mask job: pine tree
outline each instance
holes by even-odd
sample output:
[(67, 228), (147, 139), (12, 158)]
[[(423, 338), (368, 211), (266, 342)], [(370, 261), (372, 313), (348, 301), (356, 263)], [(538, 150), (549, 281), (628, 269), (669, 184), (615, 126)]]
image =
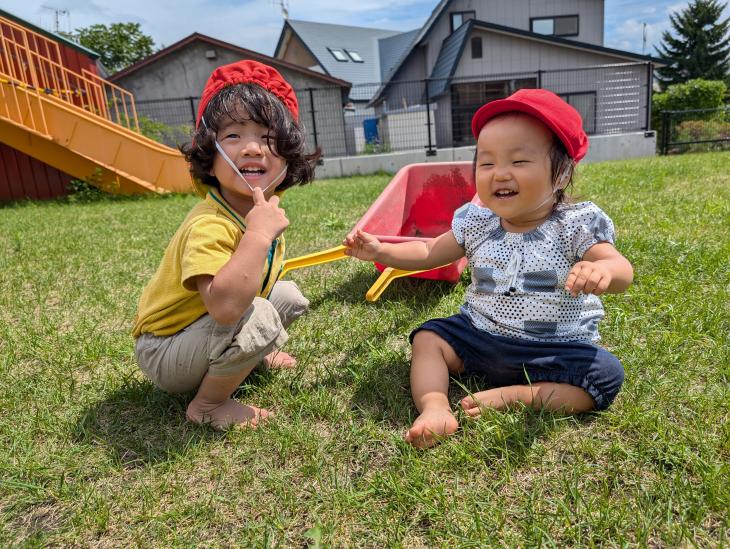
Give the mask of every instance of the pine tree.
[(730, 72), (730, 38), (728, 34), (730, 19), (719, 20), (727, 4), (714, 0), (692, 0), (684, 10), (670, 15), (671, 25), (674, 31), (674, 36), (668, 31), (663, 31), (661, 44), (655, 48), (659, 56), (671, 62), (668, 66), (657, 70), (658, 78), (665, 87), (672, 84), (681, 83), (697, 78), (712, 80), (727, 80)]

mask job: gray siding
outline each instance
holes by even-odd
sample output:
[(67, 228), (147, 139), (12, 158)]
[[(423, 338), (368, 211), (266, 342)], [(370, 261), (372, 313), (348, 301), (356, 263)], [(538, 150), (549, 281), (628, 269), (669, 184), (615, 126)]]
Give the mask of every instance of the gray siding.
[(460, 11), (475, 11), (478, 20), (530, 31), (530, 18), (563, 15), (579, 15), (579, 35), (568, 39), (603, 46), (604, 0), (514, 0), (508, 1), (454, 0), (442, 14), (423, 41), (428, 43), (427, 62), (429, 68), (433, 67), (437, 60), (443, 42), (451, 33), (449, 13)]

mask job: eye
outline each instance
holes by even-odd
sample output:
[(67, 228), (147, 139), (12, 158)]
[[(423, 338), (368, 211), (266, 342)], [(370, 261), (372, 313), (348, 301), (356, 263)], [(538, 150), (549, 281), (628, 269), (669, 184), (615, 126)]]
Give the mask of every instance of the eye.
[(485, 163), (482, 163), (478, 166), (488, 168), (493, 166), (493, 163), (483, 162)]
[(240, 136), (238, 134), (234, 133), (229, 133), (223, 138), (226, 139), (236, 139)]
[(527, 160), (517, 160), (513, 161), (513, 164), (524, 164), (530, 162)]

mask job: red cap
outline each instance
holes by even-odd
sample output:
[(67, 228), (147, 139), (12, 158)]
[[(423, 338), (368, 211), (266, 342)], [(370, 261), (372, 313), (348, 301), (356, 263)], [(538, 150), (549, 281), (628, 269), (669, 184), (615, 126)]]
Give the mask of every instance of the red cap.
[(588, 149), (588, 138), (583, 128), (582, 118), (576, 109), (552, 92), (542, 89), (521, 89), (507, 98), (493, 101), (484, 105), (477, 110), (472, 119), (472, 133), (477, 140), (481, 130), (489, 120), (502, 113), (518, 111), (526, 113), (537, 118), (553, 131), (566, 147), (569, 156), (577, 163), (584, 157)]
[(277, 96), (291, 112), (294, 120), (298, 120), (298, 101), (292, 88), (276, 69), (256, 61), (250, 60), (244, 60), (216, 68), (211, 75), (206, 83), (201, 96), (196, 119), (196, 129), (199, 125), (201, 118), (205, 109), (213, 97), (223, 88), (234, 85), (248, 83), (255, 83)]

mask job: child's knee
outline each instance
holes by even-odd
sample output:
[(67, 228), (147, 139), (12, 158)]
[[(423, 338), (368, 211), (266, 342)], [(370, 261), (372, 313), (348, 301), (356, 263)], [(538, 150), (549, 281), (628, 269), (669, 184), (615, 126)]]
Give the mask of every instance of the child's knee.
[(308, 311), (310, 302), (302, 293), (294, 282), (290, 281), (278, 281), (275, 285), (268, 300), (273, 304), (280, 316), (282, 324), (286, 328), (295, 320), (306, 313)]

